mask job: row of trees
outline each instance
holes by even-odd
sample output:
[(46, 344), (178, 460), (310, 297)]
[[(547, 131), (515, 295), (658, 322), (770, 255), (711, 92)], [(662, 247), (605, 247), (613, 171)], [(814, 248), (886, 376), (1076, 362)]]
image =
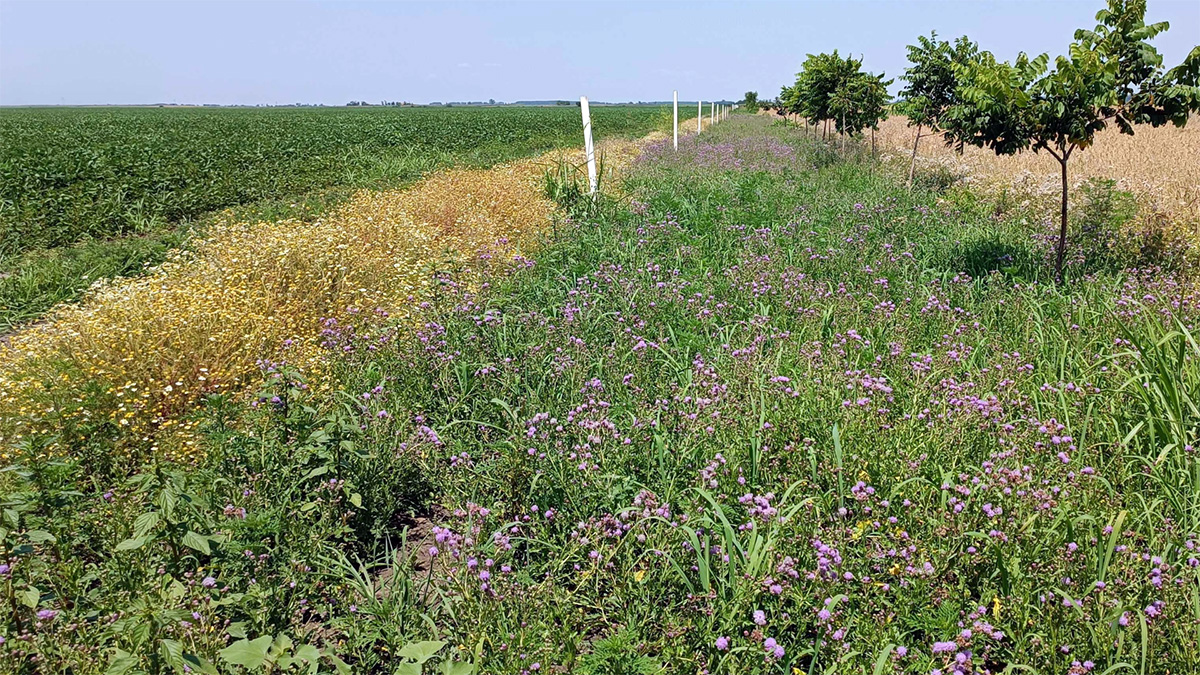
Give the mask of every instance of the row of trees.
[(888, 90), (893, 81), (884, 79), (884, 74), (875, 75), (862, 70), (862, 60), (847, 56), (842, 58), (835, 49), (832, 54), (808, 55), (794, 84), (782, 89), (778, 102), (782, 111), (798, 115), (814, 126), (822, 126), (823, 137), (827, 136), (830, 124), (842, 135), (843, 148), (847, 135), (858, 135), (868, 128), (876, 130), (879, 122), (886, 118), (891, 100)]
[[(990, 149), (1001, 156), (1029, 150), (1049, 153), (1060, 163), (1062, 196), (1055, 266), (1055, 278), (1062, 283), (1068, 219), (1068, 164), (1073, 155), (1091, 145), (1097, 133), (1113, 123), (1122, 133), (1133, 134), (1136, 124), (1185, 126), (1191, 113), (1200, 111), (1200, 46), (1192, 50), (1180, 65), (1166, 70), (1161, 56), (1149, 41), (1169, 28), (1166, 22), (1145, 24), (1146, 0), (1108, 0), (1107, 8), (1097, 12), (1095, 28), (1077, 30), (1065, 56), (1050, 61), (1046, 53), (1032, 58), (1022, 52), (1013, 62), (1001, 61), (964, 36), (950, 43), (933, 34), (908, 47), (909, 66), (902, 77), (906, 84), (892, 110), (908, 117), (909, 125), (916, 128), (908, 178), (911, 185), (921, 133), (942, 134), (945, 142), (960, 149), (966, 144)], [(780, 109), (799, 114), (814, 124), (836, 124), (839, 132), (857, 134), (885, 118), (890, 102), (883, 77), (860, 72), (861, 61), (834, 53), (808, 56), (794, 86), (782, 88)]]

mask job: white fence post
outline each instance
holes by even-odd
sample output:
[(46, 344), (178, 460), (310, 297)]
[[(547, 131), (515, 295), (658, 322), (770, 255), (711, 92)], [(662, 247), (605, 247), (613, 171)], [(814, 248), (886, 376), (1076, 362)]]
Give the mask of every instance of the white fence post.
[(673, 96), (673, 136), (674, 150), (678, 151), (678, 134), (679, 130), (678, 109), (678, 93), (675, 89)]
[(715, 124), (716, 120), (715, 112), (716, 106), (715, 101), (710, 103), (710, 124)]
[(703, 118), (702, 109), (702, 100), (698, 100), (697, 109), (697, 135), (702, 131), (702, 116)]
[(580, 102), (584, 133), (585, 149), (590, 191), (593, 196), (597, 191), (598, 186), (593, 139), (589, 103), (586, 96), (582, 96)]

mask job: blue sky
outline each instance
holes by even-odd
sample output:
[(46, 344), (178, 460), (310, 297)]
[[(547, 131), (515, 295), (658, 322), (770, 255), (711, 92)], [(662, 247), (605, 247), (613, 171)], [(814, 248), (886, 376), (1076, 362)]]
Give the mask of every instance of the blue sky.
[[(946, 38), (967, 34), (1004, 59), (1021, 51), (1063, 53), (1076, 27), (1090, 27), (1101, 0), (937, 1), (679, 2), (150, 2), (0, 0), (0, 104), (207, 103), (229, 104), (344, 103), (350, 100), (403, 100), (419, 102), (455, 100), (574, 98), (584, 93), (595, 100), (663, 100), (678, 88), (682, 99), (737, 98), (750, 88), (769, 98), (793, 78), (806, 53), (836, 49), (864, 56), (866, 69), (899, 76), (905, 64), (905, 45), (934, 28)], [(1170, 20), (1172, 29), (1154, 42), (1172, 66), (1200, 41), (1200, 3), (1195, 0), (1149, 0), (1149, 20)]]

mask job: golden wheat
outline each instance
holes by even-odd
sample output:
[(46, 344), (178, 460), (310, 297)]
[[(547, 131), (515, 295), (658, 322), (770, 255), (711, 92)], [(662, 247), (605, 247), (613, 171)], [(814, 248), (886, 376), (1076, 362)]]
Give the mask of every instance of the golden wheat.
[[(1115, 180), (1119, 188), (1135, 193), (1148, 200), (1156, 209), (1187, 218), (1200, 217), (1200, 120), (1195, 119), (1185, 128), (1138, 126), (1134, 136), (1123, 134), (1111, 126), (1098, 134), (1093, 145), (1074, 154), (1069, 165), (1069, 180), (1073, 186), (1095, 176)], [(1047, 153), (1024, 152), (1010, 156), (998, 156), (990, 150), (967, 146), (960, 157), (955, 148), (948, 148), (940, 135), (923, 136), (918, 147), (918, 166), (939, 165), (970, 182), (980, 183), (988, 187), (1010, 187), (1018, 184), (1044, 186), (1045, 190), (1057, 191), (1060, 169), (1056, 160)], [(880, 125), (877, 140), (882, 149), (890, 149), (892, 157), (907, 163), (911, 153), (916, 128), (908, 127), (906, 118), (893, 116)]]

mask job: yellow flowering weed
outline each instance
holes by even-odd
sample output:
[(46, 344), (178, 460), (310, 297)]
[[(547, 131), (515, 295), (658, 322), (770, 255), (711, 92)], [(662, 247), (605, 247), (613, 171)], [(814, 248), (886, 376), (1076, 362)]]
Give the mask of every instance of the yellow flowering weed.
[[(144, 277), (99, 282), (80, 303), (60, 306), (43, 321), (11, 337), (0, 349), (0, 462), (22, 455), (44, 458), (79, 453), (95, 445), (118, 447), (127, 458), (151, 451), (174, 459), (191, 460), (196, 449), (185, 414), (209, 394), (238, 390), (255, 371), (259, 360), (277, 358), (287, 343), (288, 361), (306, 371), (320, 388), (320, 329), (325, 318), (360, 324), (385, 315), (402, 322), (411, 318), (432, 289), (436, 273), (454, 271), (466, 284), (534, 244), (551, 220), (555, 206), (541, 194), (546, 167), (561, 158), (578, 163), (581, 153), (547, 155), (481, 169), (455, 169), (436, 173), (407, 190), (363, 191), (337, 210), (313, 222), (290, 221), (228, 224), (214, 230), (190, 252), (179, 252)], [(628, 142), (603, 143), (606, 170), (616, 170), (636, 155), (638, 144)]]

